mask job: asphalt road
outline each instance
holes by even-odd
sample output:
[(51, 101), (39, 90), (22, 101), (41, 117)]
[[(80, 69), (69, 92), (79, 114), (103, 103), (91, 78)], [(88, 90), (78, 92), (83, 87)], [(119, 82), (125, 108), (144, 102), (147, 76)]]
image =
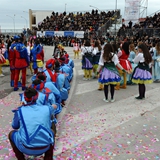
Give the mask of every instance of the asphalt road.
[[(58, 117), (59, 121), (57, 128), (58, 132), (56, 139), (56, 143), (54, 155), (54, 160), (123, 160), (160, 160), (160, 115), (159, 117), (160, 109), (160, 104), (159, 99), (160, 87), (159, 83), (154, 83), (150, 85), (147, 85), (146, 99), (141, 101), (135, 100), (134, 98), (138, 93), (138, 85), (128, 86), (126, 90), (122, 89), (115, 92), (116, 101), (113, 103), (106, 103), (102, 100), (104, 97), (103, 91), (98, 91), (98, 84), (96, 78), (89, 81), (83, 81), (83, 72), (81, 68), (81, 60), (79, 59), (74, 60), (75, 65), (74, 72), (74, 77), (71, 83), (71, 88), (68, 100), (62, 112)], [(15, 160), (14, 155), (8, 142), (7, 135), (11, 129), (10, 125), (13, 116), (11, 110), (19, 105), (19, 93), (23, 91), (13, 92), (13, 88), (10, 88), (10, 78), (9, 67), (3, 67), (5, 77), (0, 77), (0, 159)], [(53, 47), (44, 47), (45, 53), (45, 60), (46, 60), (52, 57)], [(72, 48), (66, 47), (66, 49), (72, 59), (73, 59), (73, 55)], [(31, 75), (27, 76), (27, 82), (29, 85)], [(40, 157), (36, 159), (42, 159)]]

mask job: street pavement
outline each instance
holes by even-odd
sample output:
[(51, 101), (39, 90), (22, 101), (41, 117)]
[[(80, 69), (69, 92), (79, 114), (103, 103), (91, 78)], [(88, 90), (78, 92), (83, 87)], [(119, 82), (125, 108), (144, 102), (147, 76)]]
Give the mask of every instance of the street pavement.
[[(79, 59), (74, 60), (75, 65), (74, 72), (74, 77), (71, 83), (71, 88), (69, 97), (63, 110), (58, 117), (59, 122), (57, 126), (57, 134), (54, 155), (53, 159), (56, 160), (160, 160), (160, 104), (159, 99), (160, 87), (160, 83), (154, 83), (146, 86), (146, 100), (136, 100), (134, 97), (138, 95), (138, 86), (136, 85), (127, 86), (127, 89), (122, 89), (118, 91), (115, 91), (115, 97), (116, 101), (113, 103), (106, 103), (102, 100), (104, 97), (103, 91), (98, 91), (98, 83), (96, 79), (93, 79), (89, 81), (83, 81), (83, 72), (81, 68), (81, 60)], [(11, 123), (13, 116), (11, 110), (19, 105), (19, 94), (23, 91), (13, 92), (13, 88), (10, 87), (10, 78), (9, 67), (3, 67), (5, 77), (0, 77), (0, 160), (16, 160), (7, 138), (9, 131), (12, 130)], [(52, 57), (53, 47), (44, 47), (45, 53), (45, 60), (46, 60)], [(66, 50), (73, 60), (73, 52), (71, 47), (65, 47)], [(27, 76), (27, 84), (30, 84), (30, 72), (28, 71), (29, 76)], [(37, 157), (37, 159), (42, 159), (41, 157)]]

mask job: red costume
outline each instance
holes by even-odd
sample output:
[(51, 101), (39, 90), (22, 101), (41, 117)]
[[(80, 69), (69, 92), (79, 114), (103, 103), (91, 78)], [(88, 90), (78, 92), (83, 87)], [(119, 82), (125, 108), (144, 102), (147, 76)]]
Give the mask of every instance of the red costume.
[(15, 56), (14, 51), (14, 47), (15, 47), (17, 43), (15, 42), (16, 43), (12, 43), (11, 47), (9, 49), (9, 58), (8, 56), (10, 66), (11, 76), (10, 75), (11, 81), (11, 87), (14, 87), (14, 81), (15, 73), (14, 60), (15, 59), (14, 56)]
[(14, 58), (13, 63), (15, 70), (14, 85), (14, 91), (17, 91), (18, 89), (18, 82), (20, 70), (22, 70), (22, 90), (25, 90), (26, 80), (26, 68), (28, 67), (29, 63), (28, 55), (26, 47), (23, 45), (25, 44), (19, 43), (15, 46), (14, 51)]
[(119, 62), (122, 67), (127, 71), (131, 71), (132, 69), (131, 63), (130, 63), (128, 59), (129, 55), (130, 54), (127, 55), (123, 49), (122, 52), (122, 53), (120, 57), (119, 56), (119, 61), (121, 62)]

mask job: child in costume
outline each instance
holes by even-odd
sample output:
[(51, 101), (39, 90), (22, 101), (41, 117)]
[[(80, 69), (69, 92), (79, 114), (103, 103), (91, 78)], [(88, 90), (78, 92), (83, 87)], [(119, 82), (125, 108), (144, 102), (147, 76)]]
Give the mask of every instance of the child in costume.
[[(134, 44), (130, 44), (129, 47), (130, 52), (129, 57), (128, 59), (132, 66), (133, 71), (134, 69), (134, 68), (138, 65), (134, 63), (133, 60), (135, 58), (136, 54), (135, 47), (134, 49)], [(131, 81), (132, 75), (133, 74), (127, 74), (127, 84), (132, 84), (132, 79)]]
[(84, 76), (83, 80), (90, 80), (92, 76), (93, 62), (93, 47), (91, 45), (89, 40), (86, 40), (85, 44), (83, 44), (85, 45), (81, 47), (82, 61), (82, 68), (84, 71)]
[[(59, 67), (58, 67), (55, 65), (57, 61), (54, 60), (56, 59), (49, 59), (46, 63), (46, 70), (44, 70), (44, 72), (46, 76), (46, 82), (53, 82), (55, 83), (58, 90), (60, 91), (61, 97), (61, 98), (64, 105), (64, 101), (66, 101), (68, 97), (68, 90), (70, 89), (70, 85), (66, 85), (66, 82), (64, 81), (67, 81), (65, 74), (63, 74), (59, 71)], [(56, 71), (54, 70), (56, 67)]]
[[(24, 43), (25, 47), (26, 46), (29, 60), (30, 63), (31, 60), (31, 49), (29, 44), (26, 40)], [(28, 68), (28, 70), (29, 68), (32, 75), (33, 75), (32, 63), (31, 62)]]
[[(35, 86), (37, 88), (35, 84), (33, 83), (37, 83), (37, 82), (41, 84), (42, 82), (44, 84), (44, 88), (40, 90), (42, 91), (41, 92), (45, 94), (46, 96), (46, 101), (48, 98), (49, 103), (48, 104), (53, 106), (55, 109), (54, 114), (55, 112), (55, 115), (59, 114), (62, 110), (61, 101), (61, 96), (59, 91), (52, 82), (46, 82), (46, 76), (44, 74), (40, 73), (37, 76), (37, 80), (33, 81), (32, 84), (33, 88)], [(56, 104), (56, 108), (55, 106)], [(40, 82), (41, 80), (41, 83)]]
[(24, 97), (27, 104), (17, 108), (17, 109), (13, 110), (14, 116), (12, 124), (12, 126), (14, 130), (9, 133), (9, 140), (14, 152), (15, 152), (15, 155), (18, 160), (25, 160), (25, 158), (24, 154), (29, 155), (35, 155), (37, 156), (42, 154), (45, 153), (44, 160), (52, 160), (53, 155), (54, 139), (54, 133), (51, 128), (52, 128), (51, 118), (53, 113), (53, 108), (46, 105), (38, 105), (37, 106), (36, 101), (38, 97), (38, 93), (35, 89), (31, 88), (27, 88), (24, 93)]
[(138, 53), (133, 61), (134, 63), (138, 64), (138, 65), (134, 70), (132, 78), (132, 82), (138, 84), (139, 88), (139, 96), (134, 98), (137, 98), (135, 99), (141, 100), (145, 98), (145, 93), (146, 89), (145, 84), (153, 83), (152, 82), (152, 76), (150, 72), (149, 64), (152, 62), (152, 58), (146, 45), (142, 43), (138, 47)]
[(40, 44), (39, 40), (36, 40), (34, 45), (31, 49), (31, 52), (30, 56), (31, 56), (32, 67), (34, 70), (34, 74), (36, 74), (39, 70), (41, 71), (43, 70), (44, 58), (44, 52), (43, 48)]
[(118, 58), (119, 56), (120, 65), (128, 72), (126, 73), (127, 72), (124, 72), (119, 68), (118, 67), (120, 76), (123, 76), (123, 84), (124, 85), (120, 86), (120, 82), (119, 84), (118, 82), (115, 88), (117, 90), (121, 89), (119, 88), (126, 89), (127, 79), (127, 73), (129, 73), (133, 72), (132, 71), (132, 67), (131, 64), (128, 59), (129, 57), (129, 52), (130, 54), (129, 49), (129, 44), (128, 42), (124, 42), (122, 45), (122, 51), (118, 53)]
[(4, 56), (5, 50), (6, 50), (3, 46), (2, 48), (2, 43), (0, 41), (0, 77), (3, 77), (4, 76), (2, 72), (2, 67), (5, 63), (6, 64), (7, 61), (6, 60)]
[(74, 59), (77, 59), (75, 58), (79, 59), (80, 46), (78, 42), (76, 41), (77, 42), (73, 43), (73, 49), (74, 55)]
[(154, 74), (153, 79), (154, 77), (154, 82), (160, 82), (160, 43), (159, 41), (156, 45), (153, 56), (154, 64)]
[(100, 57), (102, 48), (101, 49), (101, 44), (100, 46), (99, 41), (95, 41), (93, 53), (94, 57), (93, 55), (93, 68), (94, 78), (97, 78), (97, 74), (96, 76), (97, 73), (97, 70)]
[(121, 65), (120, 66), (119, 61), (117, 55), (113, 53), (113, 49), (111, 45), (112, 44), (106, 44), (104, 48), (103, 54), (101, 54), (100, 61), (99, 61), (98, 74), (100, 74), (99, 78), (99, 82), (103, 84), (104, 84), (104, 92), (105, 98), (103, 100), (108, 103), (109, 102), (108, 95), (108, 88), (110, 85), (111, 101), (112, 102), (114, 102), (115, 101), (114, 96), (114, 86), (118, 83), (120, 82), (121, 78), (117, 69), (116, 66), (118, 67), (125, 72), (125, 71)]
[(55, 83), (53, 82), (46, 82), (46, 74), (45, 76), (44, 72), (38, 72), (36, 76), (36, 79), (39, 79), (44, 82), (45, 86), (45, 88), (47, 88), (51, 90), (55, 97), (56, 103), (59, 103), (60, 105), (61, 101), (61, 97), (60, 92), (57, 88)]
[(58, 69), (62, 72), (60, 73), (65, 73), (67, 78), (68, 82), (72, 82), (71, 81), (73, 77), (73, 71), (71, 67), (69, 65), (65, 64), (65, 58), (61, 57), (63, 58), (59, 58), (58, 60), (60, 64), (60, 69)]

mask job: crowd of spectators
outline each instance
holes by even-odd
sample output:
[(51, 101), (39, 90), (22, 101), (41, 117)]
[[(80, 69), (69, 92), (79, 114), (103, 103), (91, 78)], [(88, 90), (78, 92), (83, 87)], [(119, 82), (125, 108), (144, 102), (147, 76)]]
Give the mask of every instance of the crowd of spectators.
[(128, 25), (123, 24), (121, 28), (120, 28), (118, 33), (119, 37), (121, 35), (125, 36), (124, 35), (132, 36), (133, 35), (139, 34), (139, 38), (140, 37), (146, 34), (150, 37), (151, 37), (155, 36), (160, 37), (160, 11), (159, 13), (155, 13), (154, 16), (147, 17), (142, 19), (140, 22), (133, 25), (132, 21), (129, 22)]
[(114, 15), (115, 11), (107, 11), (109, 12), (101, 11), (100, 14), (98, 10), (92, 10), (92, 12), (85, 12), (87, 13), (78, 12), (75, 14), (72, 12), (68, 14), (65, 11), (64, 13), (52, 12), (52, 15), (45, 18), (42, 23), (39, 24), (37, 28), (34, 28), (35, 30), (40, 31), (52, 30), (57, 31), (79, 31), (94, 30), (96, 31), (102, 26)]

